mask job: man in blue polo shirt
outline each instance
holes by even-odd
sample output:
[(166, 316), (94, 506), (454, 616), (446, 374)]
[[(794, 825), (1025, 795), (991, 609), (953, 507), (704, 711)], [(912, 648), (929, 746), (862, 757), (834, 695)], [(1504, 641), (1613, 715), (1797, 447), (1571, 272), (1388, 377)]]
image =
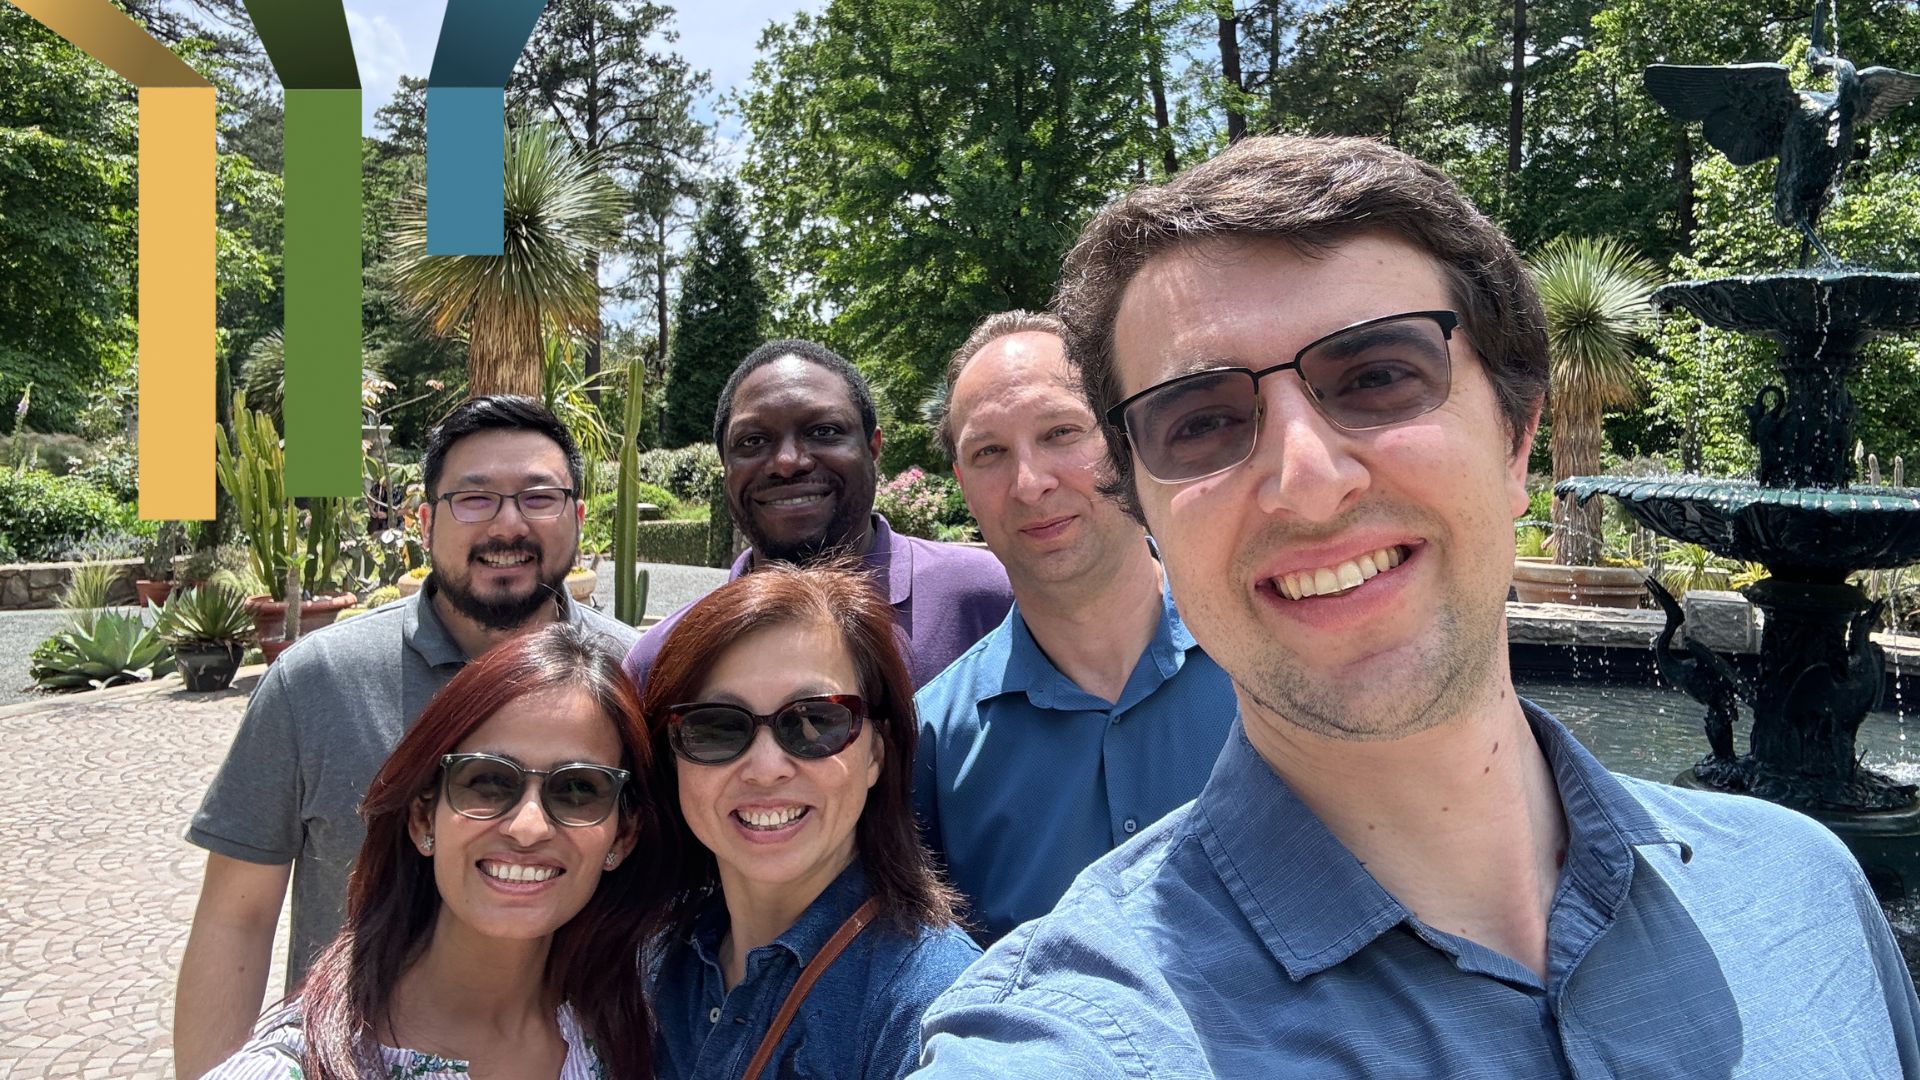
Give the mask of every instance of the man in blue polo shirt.
[(1514, 248), (1438, 171), (1376, 141), (1254, 137), (1162, 185), (1138, 189), (1095, 216), (1068, 257), (1060, 300), (1070, 356), (1105, 427), (1114, 487), (1148, 523), (1192, 634), (1232, 678), (1241, 714), (1201, 795), (1083, 872), (1051, 912), (1004, 937), (925, 1014), (924, 1077), (1920, 1077), (1920, 1002), (1879, 906), (1847, 848), (1811, 819), (1756, 799), (1672, 788), (1609, 774), (1553, 717), (1516, 697), (1507, 664), (1503, 603), (1548, 364), (1540, 301)]
[(1016, 601), (1004, 621), (916, 696), (922, 731), (916, 756), (915, 797), (928, 840), (970, 905), (975, 934), (988, 942), (1050, 909), (1081, 869), (1199, 793), (1235, 715), (1227, 676), (1193, 642), (1163, 585), (1163, 574), (1140, 525), (1096, 490), (1103, 447), (1096, 423), (1065, 362), (1060, 322), (1050, 315), (1012, 311), (986, 318), (950, 360), (946, 375), (947, 407), (937, 431), (986, 543), (1006, 568)]

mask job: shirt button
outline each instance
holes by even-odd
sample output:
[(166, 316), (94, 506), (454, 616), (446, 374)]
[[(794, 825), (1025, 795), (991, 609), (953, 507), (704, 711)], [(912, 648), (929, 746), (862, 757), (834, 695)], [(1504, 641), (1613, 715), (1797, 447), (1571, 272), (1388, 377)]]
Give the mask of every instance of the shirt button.
[(721, 1016), (721, 1008), (715, 1007), (709, 1011), (709, 1020), (710, 1024), (719, 1022)]
[(1123, 823), (1122, 827), (1125, 832), (1130, 835), (1136, 832), (1138, 828), (1138, 824), (1135, 818), (1128, 818)]

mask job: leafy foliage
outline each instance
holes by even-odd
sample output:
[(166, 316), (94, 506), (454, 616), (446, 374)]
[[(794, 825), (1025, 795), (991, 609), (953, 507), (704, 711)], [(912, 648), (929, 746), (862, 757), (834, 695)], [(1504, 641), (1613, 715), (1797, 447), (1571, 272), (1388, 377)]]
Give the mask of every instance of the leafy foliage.
[(607, 242), (620, 219), (621, 191), (602, 173), (595, 157), (575, 151), (553, 125), (535, 123), (513, 129), (508, 136), (504, 185), (506, 246), (501, 256), (427, 254), (424, 193), (408, 201), (395, 229), (395, 282), (402, 296), (442, 335), (464, 332), (468, 345), (469, 392), (540, 394), (542, 373), (538, 364), (547, 331), (598, 325), (600, 297), (587, 260)]
[(637, 460), (638, 475), (641, 481), (664, 488), (679, 500), (704, 504), (724, 473), (717, 450), (709, 440), (675, 449), (657, 449), (639, 453)]
[(0, 544), (11, 548), (24, 561), (43, 561), (63, 558), (92, 538), (130, 527), (133, 509), (112, 494), (77, 476), (56, 477), (43, 471), (0, 469)]
[(875, 508), (896, 532), (929, 539), (948, 540), (958, 538), (949, 522), (951, 498), (958, 492), (958, 484), (946, 475), (927, 472), (915, 466), (878, 485), (875, 496)]
[(243, 591), (225, 584), (211, 584), (175, 589), (156, 611), (155, 631), (174, 647), (213, 644), (245, 644), (252, 640), (255, 628)]
[(661, 433), (662, 442), (678, 446), (710, 440), (718, 397), (733, 369), (763, 340), (768, 296), (748, 244), (747, 226), (737, 187), (729, 181), (714, 185), (693, 235), (689, 263), (675, 310), (675, 325), (667, 360), (666, 406)]
[(775, 330), (824, 338), (854, 359), (874, 382), (889, 420), (889, 442), (928, 448), (923, 432), (912, 438), (914, 411), (947, 354), (985, 312), (1045, 306), (1055, 286), (1060, 260), (1081, 222), (1134, 174), (1141, 154), (1154, 151), (1140, 111), (1140, 40), (1136, 25), (1116, 18), (1108, 0), (997, 0), (969, 5), (926, 0), (833, 0), (818, 17), (803, 14), (767, 32), (742, 111), (753, 142), (741, 176), (752, 198), (757, 246), (775, 296)]
[(95, 689), (150, 680), (171, 657), (167, 643), (134, 613), (104, 611), (87, 614), (41, 643), (32, 654), (31, 676), (41, 689), (56, 691)]

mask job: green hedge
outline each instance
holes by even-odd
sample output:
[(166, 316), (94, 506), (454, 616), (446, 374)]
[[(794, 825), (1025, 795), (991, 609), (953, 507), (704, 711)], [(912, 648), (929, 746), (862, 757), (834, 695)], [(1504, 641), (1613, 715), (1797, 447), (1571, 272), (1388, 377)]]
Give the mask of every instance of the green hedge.
[(134, 508), (117, 500), (114, 495), (76, 476), (55, 476), (40, 470), (0, 469), (0, 550), (9, 550), (20, 561), (48, 561), (61, 559), (92, 537), (126, 530), (131, 526)]
[(663, 520), (637, 523), (637, 560), (641, 562), (666, 563), (695, 566), (712, 566), (708, 548), (708, 522), (699, 520)]

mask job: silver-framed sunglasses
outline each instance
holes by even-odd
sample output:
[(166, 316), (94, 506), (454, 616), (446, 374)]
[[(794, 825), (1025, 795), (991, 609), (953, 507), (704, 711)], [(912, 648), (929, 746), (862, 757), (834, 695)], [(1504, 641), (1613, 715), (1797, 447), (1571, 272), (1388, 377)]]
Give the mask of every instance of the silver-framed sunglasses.
[(530, 781), (540, 778), (539, 801), (550, 821), (575, 828), (601, 824), (617, 807), (621, 790), (631, 776), (630, 771), (592, 763), (566, 763), (549, 770), (531, 770), (508, 758), (488, 753), (459, 753), (442, 756), (442, 794), (449, 808), (463, 817), (483, 821), (496, 819), (520, 804)]
[(1331, 332), (1304, 346), (1291, 361), (1256, 370), (1244, 367), (1209, 368), (1167, 380), (1124, 399), (1106, 411), (1106, 420), (1126, 437), (1143, 471), (1155, 481), (1170, 484), (1202, 479), (1231, 469), (1251, 458), (1265, 412), (1258, 385), (1266, 376), (1289, 370), (1296, 372), (1318, 412), (1336, 427), (1349, 431), (1371, 430), (1401, 423), (1435, 410), (1449, 398), (1451, 373), (1450, 343), (1460, 319), (1453, 310), (1407, 312), (1366, 320)]

